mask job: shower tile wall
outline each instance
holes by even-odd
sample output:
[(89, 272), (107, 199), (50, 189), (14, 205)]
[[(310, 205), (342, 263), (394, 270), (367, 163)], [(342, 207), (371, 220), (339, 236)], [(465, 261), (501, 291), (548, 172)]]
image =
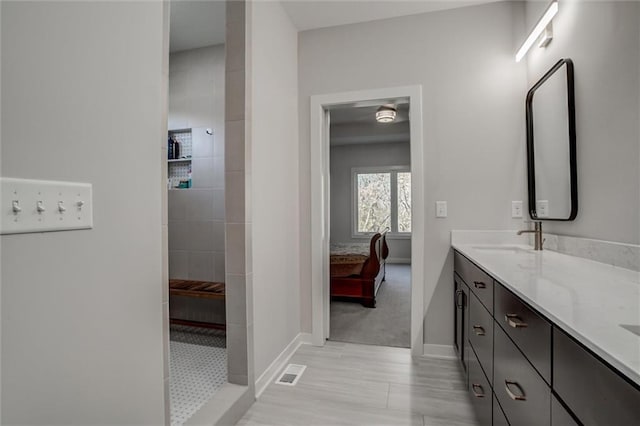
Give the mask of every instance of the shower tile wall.
[[(169, 90), (169, 129), (192, 128), (192, 185), (191, 189), (168, 190), (169, 238), (169, 278), (176, 278), (213, 281), (225, 281), (225, 255), (224, 144), (224, 111), (225, 79), (224, 45), (218, 45), (174, 53), (170, 55)], [(213, 136), (206, 135), (205, 128), (213, 129)]]
[[(220, 174), (216, 169), (221, 162), (211, 155), (215, 150), (216, 137), (207, 135), (205, 128), (192, 129), (193, 149), (192, 172), (193, 188), (168, 190), (168, 204), (169, 278), (176, 278), (209, 281), (225, 281), (225, 238), (224, 179), (215, 177)], [(171, 318), (205, 322), (226, 323), (226, 313), (224, 301), (199, 299), (171, 295), (169, 306)]]
[(224, 203), (224, 172), (219, 170), (224, 168), (223, 158), (214, 156), (216, 143), (222, 143), (214, 136), (207, 135), (205, 128), (192, 129), (193, 151), (192, 168), (193, 188), (169, 190), (168, 199), (169, 225), (169, 277), (175, 278), (211, 281), (225, 281), (224, 255), (224, 222), (225, 218)]

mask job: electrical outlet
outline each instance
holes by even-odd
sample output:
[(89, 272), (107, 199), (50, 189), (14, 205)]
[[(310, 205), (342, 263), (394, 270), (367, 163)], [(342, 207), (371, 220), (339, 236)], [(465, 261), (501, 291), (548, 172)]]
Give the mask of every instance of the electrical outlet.
[(536, 204), (536, 212), (538, 217), (548, 217), (549, 215), (549, 201), (547, 200), (538, 200)]
[(512, 201), (511, 210), (512, 218), (522, 218), (523, 216), (523, 202), (521, 201)]
[(445, 201), (436, 201), (436, 217), (439, 218), (446, 218), (447, 216), (447, 202)]

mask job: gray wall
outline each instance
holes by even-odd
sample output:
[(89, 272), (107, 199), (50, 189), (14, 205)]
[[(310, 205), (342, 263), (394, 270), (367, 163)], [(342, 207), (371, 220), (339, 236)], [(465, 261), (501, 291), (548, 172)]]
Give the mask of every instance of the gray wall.
[[(450, 229), (516, 229), (522, 226), (521, 220), (511, 220), (511, 200), (523, 200), (525, 180), (524, 96), (526, 89), (525, 64), (516, 64), (513, 58), (517, 48), (513, 34), (521, 30), (522, 5), (517, 3), (494, 3), (486, 5), (303, 32), (299, 36), (300, 139), (301, 239), (302, 327), (304, 331), (311, 331), (310, 263), (310, 174), (309, 129), (309, 96), (343, 91), (422, 84), (423, 88), (424, 158), (411, 160), (423, 162), (425, 173), (426, 222), (424, 235), (412, 236), (425, 239), (424, 281), (425, 291), (425, 343), (452, 344), (452, 258), (450, 248)], [(449, 217), (441, 220), (434, 217), (436, 200), (448, 200)]]
[(162, 235), (166, 225), (161, 190), (166, 154), (166, 78), (167, 72), (165, 50), (168, 8), (160, 2), (1, 2), (2, 97), (1, 158), (3, 176), (86, 182), (93, 183), (94, 221), (93, 230), (0, 236), (2, 273), (2, 424), (163, 424), (165, 420), (164, 388), (168, 378), (162, 349), (168, 340), (163, 330), (163, 312), (166, 307), (166, 273), (163, 277)]
[(247, 178), (250, 204), (252, 255), (246, 260), (253, 272), (252, 281), (255, 375), (258, 379), (300, 331), (299, 219), (298, 154), (298, 42), (297, 31), (279, 2), (251, 2), (249, 19), (251, 23), (249, 48), (250, 54), (249, 86), (250, 94), (250, 150), (247, 154)]
[[(168, 190), (169, 236), (169, 278), (176, 278), (225, 282), (224, 219), (224, 146), (225, 54), (223, 45), (218, 45), (170, 54), (169, 71), (169, 129), (193, 128), (193, 151), (192, 168), (193, 188), (186, 190)], [(205, 127), (212, 128), (214, 136), (206, 136)]]
[[(330, 224), (331, 242), (351, 242), (360, 243), (367, 242), (369, 238), (352, 238), (352, 194), (351, 169), (356, 167), (393, 166), (409, 166), (411, 161), (409, 143), (396, 142), (398, 143), (381, 143), (334, 146), (330, 147)], [(411, 255), (411, 240), (389, 237), (388, 241), (390, 252), (390, 259), (400, 259), (404, 261), (410, 261)]]
[[(543, 230), (560, 234), (636, 244), (640, 243), (640, 222), (638, 215), (640, 208), (640, 132), (638, 126), (640, 118), (640, 2), (586, 2), (562, 1), (553, 23), (554, 39), (547, 49), (533, 48), (527, 56), (527, 76), (530, 87), (560, 58), (567, 57), (573, 59), (575, 67), (578, 184), (579, 215), (574, 222), (544, 223)], [(527, 5), (527, 22), (534, 22), (541, 13), (539, 4), (530, 1)]]

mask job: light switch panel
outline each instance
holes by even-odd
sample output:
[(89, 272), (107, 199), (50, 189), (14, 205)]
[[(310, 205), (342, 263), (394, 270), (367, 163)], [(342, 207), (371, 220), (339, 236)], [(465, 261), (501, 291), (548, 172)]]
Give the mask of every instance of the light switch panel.
[(436, 201), (436, 217), (439, 218), (446, 218), (447, 216), (447, 202), (445, 201)]
[(13, 234), (85, 229), (93, 228), (92, 201), (92, 184), (80, 183), (9, 178), (0, 178), (0, 195), (1, 207), (0, 234)]

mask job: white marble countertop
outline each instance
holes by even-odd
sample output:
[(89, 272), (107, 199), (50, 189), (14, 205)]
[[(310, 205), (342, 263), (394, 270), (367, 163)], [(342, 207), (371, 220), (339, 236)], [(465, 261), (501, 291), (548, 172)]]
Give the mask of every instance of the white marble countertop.
[(498, 238), (487, 238), (488, 244), (479, 243), (485, 239), (477, 235), (467, 238), (452, 232), (452, 246), (483, 269), (559, 327), (609, 363), (640, 386), (640, 336), (620, 325), (628, 325), (640, 333), (640, 273), (594, 261), (546, 250), (536, 252), (522, 240), (512, 240), (506, 243)]

